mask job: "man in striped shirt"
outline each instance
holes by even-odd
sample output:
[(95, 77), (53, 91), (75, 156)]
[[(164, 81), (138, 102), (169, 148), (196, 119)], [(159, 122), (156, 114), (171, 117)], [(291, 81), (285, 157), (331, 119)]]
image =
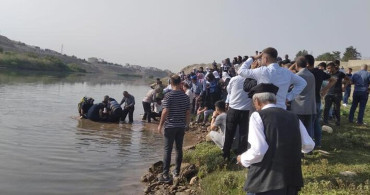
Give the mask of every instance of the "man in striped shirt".
[(161, 174), (158, 179), (161, 182), (169, 183), (172, 179), (169, 175), (169, 171), (171, 158), (171, 154), (174, 141), (176, 148), (176, 167), (172, 174), (176, 177), (179, 175), (182, 158), (183, 154), (182, 149), (185, 129), (188, 125), (190, 121), (190, 100), (188, 96), (181, 90), (181, 78), (177, 75), (171, 76), (171, 86), (173, 90), (167, 93), (164, 98), (163, 103), (163, 107), (161, 119), (158, 128), (158, 132), (161, 133), (164, 126), (163, 136), (164, 134), (164, 156), (163, 160), (164, 164), (162, 176)]

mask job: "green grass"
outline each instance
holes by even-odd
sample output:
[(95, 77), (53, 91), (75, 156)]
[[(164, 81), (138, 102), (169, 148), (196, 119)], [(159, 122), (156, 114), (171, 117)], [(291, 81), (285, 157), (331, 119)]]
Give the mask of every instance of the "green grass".
[[(305, 185), (299, 193), (303, 195), (322, 194), (370, 194), (370, 151), (369, 147), (370, 137), (370, 109), (366, 107), (364, 122), (368, 124), (367, 126), (360, 126), (356, 124), (348, 123), (348, 116), (350, 105), (346, 108), (342, 108), (342, 123), (340, 127), (333, 126), (333, 134), (323, 133), (322, 146), (321, 150), (329, 152), (331, 154), (325, 154), (315, 150), (312, 155), (307, 155), (302, 161), (302, 169)], [(201, 194), (246, 194), (243, 190), (247, 169), (236, 165), (226, 164), (223, 162), (221, 150), (215, 145), (211, 143), (201, 143), (196, 146), (195, 150), (186, 151), (184, 155), (184, 161), (198, 164), (200, 166), (198, 176), (202, 179), (200, 180), (201, 188)], [(339, 173), (344, 171), (352, 171), (358, 175), (351, 177), (339, 175)], [(358, 116), (356, 111), (355, 118)]]
[(36, 54), (32, 53), (20, 53), (8, 52), (0, 53), (0, 66), (12, 70), (21, 70), (38, 71), (42, 71), (65, 72), (85, 72), (87, 71), (75, 64), (66, 64), (56, 57), (50, 56), (41, 57)]

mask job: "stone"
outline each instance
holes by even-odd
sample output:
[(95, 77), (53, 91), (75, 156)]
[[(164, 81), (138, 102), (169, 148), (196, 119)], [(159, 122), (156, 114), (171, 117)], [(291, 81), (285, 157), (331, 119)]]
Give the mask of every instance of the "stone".
[(151, 182), (156, 179), (156, 176), (153, 174), (148, 174), (147, 177), (146, 177), (149, 182)]
[(194, 185), (198, 180), (198, 177), (196, 176), (194, 177), (192, 177), (189, 183), (190, 185)]
[(357, 173), (350, 171), (342, 171), (344, 172), (340, 172), (340, 175), (351, 177), (358, 175), (357, 174)]
[(206, 136), (206, 140), (207, 142), (211, 142), (212, 140), (210, 134), (207, 134)]
[(147, 175), (145, 175), (141, 177), (141, 182), (148, 182)]
[(333, 134), (333, 129), (329, 126), (325, 125), (322, 126), (322, 131), (324, 131), (331, 134), (332, 132)]
[(190, 164), (190, 165), (183, 168), (181, 172), (181, 175), (189, 181), (189, 180), (197, 174), (197, 170), (195, 165), (194, 164)]
[(163, 161), (159, 161), (155, 163), (149, 168), (149, 172), (153, 174), (157, 174), (162, 172), (163, 170)]

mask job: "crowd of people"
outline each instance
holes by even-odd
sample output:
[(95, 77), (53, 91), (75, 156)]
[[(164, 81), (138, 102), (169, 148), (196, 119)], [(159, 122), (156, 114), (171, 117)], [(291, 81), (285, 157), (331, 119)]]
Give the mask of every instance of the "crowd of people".
[[(340, 111), (343, 99), (343, 105), (347, 106), (352, 83), (354, 86), (353, 99), (348, 120), (354, 123), (354, 112), (359, 104), (358, 124), (363, 125), (363, 117), (369, 92), (370, 75), (367, 69), (367, 65), (363, 65), (360, 71), (352, 74), (350, 68), (346, 75), (340, 67), (340, 61), (321, 63), (314, 68), (315, 60), (312, 55), (299, 56), (292, 62), (287, 54), (284, 60), (279, 57), (276, 48), (267, 48), (252, 57), (235, 57), (232, 61), (228, 59), (223, 60), (220, 66), (214, 62), (211, 67), (199, 67), (186, 75), (184, 71), (172, 77), (163, 102), (164, 113), (157, 131), (164, 132), (165, 142), (165, 169), (158, 181), (168, 182), (172, 179), (167, 168), (171, 160), (172, 142), (176, 143), (177, 156), (176, 161), (176, 171), (181, 166), (183, 134), (188, 124), (188, 114), (196, 116), (194, 122), (200, 125), (210, 125), (210, 132), (208, 136), (222, 149), (224, 159), (232, 161), (232, 151), (236, 154), (238, 163), (251, 169), (244, 189), (251, 194), (297, 194), (303, 184), (301, 169), (301, 163), (302, 153), (312, 153), (312, 149), (321, 147), (321, 124), (340, 126), (341, 122)], [(175, 112), (178, 102), (173, 104), (172, 90), (187, 95), (187, 98), (182, 97), (181, 102), (188, 101), (189, 106), (182, 104), (183, 113), (177, 112), (175, 116), (171, 116), (171, 112)], [(179, 135), (171, 131), (172, 128), (178, 128)], [(232, 147), (234, 141), (238, 143), (236, 147)], [(180, 117), (182, 122), (177, 121), (176, 116)], [(173, 124), (176, 120), (178, 125)], [(179, 173), (175, 172), (173, 177)], [(166, 127), (169, 123), (171, 127)], [(322, 101), (324, 105), (322, 110)]]
[[(210, 132), (207, 136), (214, 141), (216, 145), (222, 149), (224, 160), (233, 161), (231, 153), (236, 155), (235, 161), (246, 167), (251, 167), (245, 187), (246, 191), (253, 194), (272, 192), (271, 194), (296, 194), (303, 185), (301, 170), (301, 161), (302, 153), (310, 154), (313, 149), (321, 147), (321, 124), (341, 126), (340, 110), (342, 105), (347, 107), (352, 85), (354, 85), (351, 106), (348, 121), (354, 123), (354, 111), (359, 106), (357, 121), (358, 125), (363, 125), (364, 112), (369, 94), (370, 75), (367, 69), (367, 65), (363, 65), (360, 71), (352, 74), (352, 69), (348, 69), (348, 74), (341, 69), (339, 60), (327, 63), (321, 63), (314, 68), (315, 60), (312, 55), (299, 56), (293, 62), (286, 54), (284, 60), (279, 57), (276, 49), (269, 47), (251, 57), (235, 57), (231, 60), (227, 58), (219, 65), (215, 62), (209, 67), (194, 69), (187, 74), (183, 71), (170, 77), (167, 88), (159, 79), (151, 87), (142, 101), (144, 113), (142, 120), (149, 122), (159, 119), (158, 131), (164, 134), (165, 142), (164, 151), (164, 169), (158, 181), (168, 182), (172, 179), (169, 169), (173, 142), (176, 147), (176, 167), (172, 175), (176, 177), (179, 173), (182, 160), (182, 147), (184, 134), (189, 124), (191, 115), (195, 116), (193, 122), (202, 125), (209, 125)], [(133, 114), (135, 102), (134, 97), (125, 91), (120, 104), (113, 98), (105, 96), (103, 103), (93, 104), (94, 99), (85, 97), (79, 104), (79, 111), (81, 116), (96, 121), (105, 121), (116, 122), (122, 120), (129, 114), (129, 122), (133, 121)]]

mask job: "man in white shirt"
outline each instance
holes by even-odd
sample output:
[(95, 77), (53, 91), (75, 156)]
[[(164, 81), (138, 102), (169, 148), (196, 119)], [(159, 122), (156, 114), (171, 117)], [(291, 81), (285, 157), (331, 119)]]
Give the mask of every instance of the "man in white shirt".
[(243, 90), (244, 80), (246, 79), (238, 75), (234, 77), (232, 77), (227, 87), (229, 108), (227, 112), (226, 126), (225, 139), (223, 150), (223, 157), (226, 159), (230, 159), (230, 152), (233, 142), (234, 137), (236, 132), (237, 126), (239, 126), (239, 143), (237, 151), (236, 151), (238, 155), (246, 151), (248, 145), (247, 140), (248, 132), (249, 112), (252, 103), (250, 98), (248, 98), (248, 93)]
[[(295, 97), (301, 93), (307, 84), (304, 79), (292, 73), (292, 72), (285, 68), (280, 67), (277, 63), (277, 59), (278, 53), (276, 49), (271, 47), (264, 49), (262, 53), (254, 57), (250, 57), (247, 61), (243, 63), (242, 67), (238, 71), (239, 75), (246, 78), (251, 78), (257, 80), (257, 84), (264, 83), (271, 83), (280, 88), (276, 95), (277, 99), (276, 105), (281, 108), (286, 109), (286, 101), (292, 101)], [(254, 60), (260, 60), (262, 66), (257, 68), (251, 66)], [(291, 85), (295, 86), (292, 91), (288, 93), (288, 90)]]
[(285, 194), (298, 194), (298, 192), (303, 185), (303, 181), (301, 167), (301, 152), (307, 153), (313, 150), (315, 144), (307, 132), (305, 127), (295, 114), (278, 107), (276, 104), (276, 94), (279, 89), (275, 85), (262, 83), (252, 88), (248, 95), (253, 97), (253, 103), (257, 111), (252, 114), (250, 119), (248, 140), (250, 147), (247, 151), (237, 157), (237, 161), (245, 167), (250, 167), (244, 189), (249, 194), (272, 194), (276, 195)]

